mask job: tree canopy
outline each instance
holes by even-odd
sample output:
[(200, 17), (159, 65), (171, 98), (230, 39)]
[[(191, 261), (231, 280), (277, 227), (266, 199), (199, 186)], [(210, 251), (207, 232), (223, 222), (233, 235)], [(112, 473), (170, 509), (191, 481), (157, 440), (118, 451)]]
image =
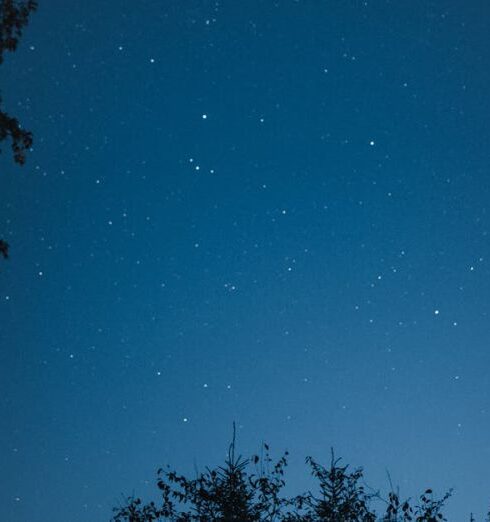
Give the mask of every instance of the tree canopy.
[[(269, 453), (269, 447), (265, 444), (261, 456), (255, 455), (248, 459), (235, 455), (235, 439), (234, 435), (224, 465), (206, 469), (194, 478), (189, 478), (168, 468), (158, 470), (157, 487), (160, 493), (160, 501), (144, 503), (141, 498), (133, 496), (125, 499), (122, 505), (114, 508), (113, 522), (335, 522), (445, 522), (443, 509), (451, 494), (451, 490), (439, 498), (428, 488), (415, 501), (411, 499), (401, 500), (398, 491), (390, 491), (386, 499), (377, 491), (365, 485), (362, 467), (352, 470), (331, 452), (330, 465), (324, 466), (308, 456), (306, 462), (317, 484), (315, 491), (308, 491), (292, 497), (283, 496), (282, 491), (286, 484), (284, 476), (288, 461), (288, 452), (274, 463)], [(382, 505), (378, 513), (375, 506)]]

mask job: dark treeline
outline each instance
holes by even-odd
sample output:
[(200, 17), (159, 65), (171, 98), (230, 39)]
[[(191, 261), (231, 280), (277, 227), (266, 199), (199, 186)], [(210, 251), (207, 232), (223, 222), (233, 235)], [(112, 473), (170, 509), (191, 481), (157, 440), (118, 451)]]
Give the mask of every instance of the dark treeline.
[[(351, 470), (332, 454), (329, 466), (323, 466), (309, 456), (306, 461), (310, 471), (316, 481), (316, 490), (290, 497), (282, 495), (288, 456), (287, 451), (278, 461), (273, 461), (269, 453), (269, 448), (265, 443), (262, 455), (246, 459), (235, 455), (235, 436), (223, 465), (197, 474), (195, 478), (189, 478), (168, 468), (158, 470), (157, 486), (159, 493), (160, 501), (145, 503), (135, 496), (125, 499), (123, 504), (115, 508), (112, 522), (150, 522), (157, 521), (188, 522), (230, 522), (234, 521), (251, 522), (376, 522), (444, 522), (446, 518), (443, 512), (445, 504), (451, 495), (451, 490), (437, 498), (431, 489), (427, 489), (416, 499), (401, 499), (399, 492), (392, 489), (386, 497), (364, 484), (362, 468)], [(485, 520), (490, 522), (490, 513)], [(475, 521), (471, 514), (468, 520)]]

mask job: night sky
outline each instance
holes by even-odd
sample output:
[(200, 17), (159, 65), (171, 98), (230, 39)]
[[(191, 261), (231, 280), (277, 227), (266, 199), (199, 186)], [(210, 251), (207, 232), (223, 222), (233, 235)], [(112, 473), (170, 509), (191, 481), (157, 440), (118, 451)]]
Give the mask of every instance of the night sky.
[(455, 487), (446, 512), (452, 520), (467, 518), (471, 510), (482, 518), (490, 503), (490, 5), (487, 1), (153, 0), (45, 0), (31, 19), (17, 52), (8, 55), (0, 69), (3, 106), (34, 133), (35, 143), (24, 167), (15, 165), (4, 142), (0, 159), (0, 236), (11, 244), (11, 259), (0, 263), (0, 459), (3, 479), (0, 491), (0, 520), (8, 522), (107, 522), (122, 493), (152, 497), (157, 467), (168, 464), (186, 473), (222, 462), (236, 420), (239, 450), (249, 456), (266, 440), (278, 457), (285, 448), (292, 453), (287, 481), (293, 493), (311, 486), (303, 459), (309, 454), (328, 464), (331, 445), (352, 466), (363, 466), (368, 485), (388, 490), (387, 469), (405, 497), (432, 486), (438, 494)]

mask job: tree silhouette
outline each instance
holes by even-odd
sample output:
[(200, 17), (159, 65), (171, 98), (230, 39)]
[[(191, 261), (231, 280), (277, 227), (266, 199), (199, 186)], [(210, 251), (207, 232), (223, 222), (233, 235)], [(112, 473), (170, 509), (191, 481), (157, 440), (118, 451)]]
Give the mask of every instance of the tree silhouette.
[[(37, 0), (20, 1), (12, 0), (0, 0), (0, 64), (3, 63), (5, 51), (12, 52), (16, 50), (24, 28), (27, 24), (31, 13), (37, 9)], [(10, 138), (12, 152), (14, 161), (20, 165), (24, 165), (26, 158), (26, 153), (33, 143), (32, 133), (22, 128), (19, 121), (2, 110), (1, 105), (1, 95), (0, 98), (0, 143)], [(0, 238), (0, 253), (4, 259), (8, 258), (9, 244)]]
[(332, 522), (373, 522), (377, 519), (375, 512), (371, 510), (369, 506), (372, 499), (377, 497), (377, 493), (366, 493), (365, 489), (360, 481), (364, 477), (361, 467), (349, 473), (347, 465), (343, 466), (339, 465), (341, 459), (335, 457), (332, 449), (330, 466), (327, 468), (320, 464), (310, 457), (305, 460), (310, 467), (312, 475), (316, 478), (319, 484), (319, 491), (316, 495), (311, 492), (297, 497), (294, 501), (297, 507), (299, 520), (307, 522), (327, 521)]
[[(158, 470), (157, 486), (161, 496), (161, 501), (144, 504), (141, 499), (133, 496), (126, 499), (121, 506), (114, 508), (112, 522), (334, 522), (435, 522), (446, 522), (442, 511), (446, 501), (451, 495), (451, 490), (440, 499), (435, 498), (431, 489), (427, 489), (420, 497), (416, 505), (412, 506), (411, 499), (400, 501), (399, 494), (391, 491), (386, 501), (376, 491), (367, 491), (363, 481), (363, 468), (350, 471), (348, 466), (340, 464), (341, 459), (335, 457), (332, 449), (330, 465), (325, 467), (309, 457), (305, 460), (318, 484), (318, 490), (315, 494), (310, 491), (291, 498), (281, 496), (281, 491), (285, 485), (284, 472), (287, 465), (287, 452), (275, 464), (269, 454), (269, 447), (264, 443), (264, 454), (247, 459), (235, 455), (235, 430), (224, 465), (213, 469), (206, 468), (204, 472), (191, 479), (167, 468)], [(386, 505), (384, 513), (378, 516), (373, 508), (374, 501), (383, 501)]]
[[(434, 498), (432, 489), (427, 489), (419, 498), (419, 502), (414, 508), (410, 505), (410, 498), (401, 503), (397, 493), (391, 492), (389, 496), (388, 507), (383, 522), (443, 522), (447, 520), (443, 515), (442, 510), (446, 501), (452, 496), (452, 490), (450, 490), (440, 499)], [(470, 520), (473, 519), (473, 515), (470, 515)]]
[[(37, 0), (20, 1), (10, 0), (0, 0), (0, 65), (4, 61), (4, 52), (8, 51), (12, 52), (16, 50), (24, 28), (27, 24), (31, 13), (37, 9)], [(26, 153), (32, 144), (32, 133), (23, 129), (17, 119), (8, 115), (7, 113), (0, 109), (0, 142), (10, 138), (14, 161), (21, 165), (25, 163)]]
[[(224, 466), (213, 469), (208, 468), (194, 479), (190, 479), (171, 470), (159, 468), (157, 485), (162, 495), (162, 501), (159, 508), (154, 502), (144, 505), (139, 498), (129, 497), (126, 505), (114, 509), (113, 522), (147, 522), (168, 520), (174, 522), (252, 522), (281, 520), (281, 514), (288, 502), (279, 496), (284, 483), (283, 476), (287, 461), (287, 452), (275, 463), (270, 459), (268, 446), (264, 444), (265, 454), (261, 457), (255, 455), (250, 460), (235, 455), (235, 430)], [(256, 467), (254, 474), (247, 471), (251, 464)]]

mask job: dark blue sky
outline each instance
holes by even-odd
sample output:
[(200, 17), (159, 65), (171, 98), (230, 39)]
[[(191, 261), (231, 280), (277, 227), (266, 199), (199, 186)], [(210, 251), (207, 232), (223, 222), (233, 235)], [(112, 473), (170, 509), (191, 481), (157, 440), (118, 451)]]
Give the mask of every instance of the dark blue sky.
[(185, 471), (221, 463), (236, 420), (240, 450), (248, 456), (265, 440), (279, 453), (287, 447), (292, 454), (289, 480), (293, 491), (310, 485), (302, 459), (309, 454), (328, 461), (330, 445), (352, 465), (363, 465), (370, 485), (387, 489), (386, 469), (407, 497), (431, 485), (440, 493), (455, 487), (447, 512), (455, 521), (474, 511), (481, 517), (489, 506), (490, 418), (490, 214), (490, 7), (485, 1), (327, 1), (87, 0), (41, 0), (19, 48), (1, 67), (3, 104), (35, 134), (35, 146), (23, 168), (14, 165), (5, 146), (0, 161), (0, 236), (11, 242), (11, 260), (0, 264), (0, 459), (5, 480), (0, 492), (0, 519), (11, 522), (106, 521), (121, 492), (147, 495), (153, 488), (156, 467), (166, 463)]

